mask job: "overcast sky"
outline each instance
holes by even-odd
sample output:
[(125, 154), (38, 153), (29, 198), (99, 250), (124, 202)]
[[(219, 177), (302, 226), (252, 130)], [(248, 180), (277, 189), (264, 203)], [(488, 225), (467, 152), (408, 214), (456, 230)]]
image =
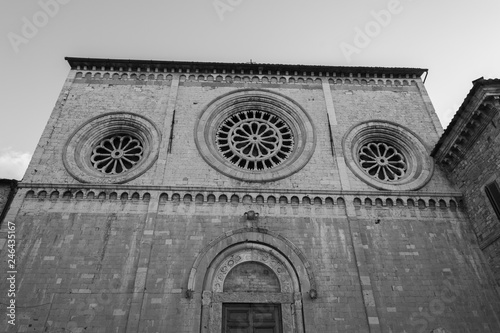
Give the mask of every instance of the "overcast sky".
[(483, 76), (487, 78), (500, 77), (500, 44), (498, 40), (500, 29), (500, 0), (367, 0), (363, 1), (347, 0), (141, 0), (56, 0), (24, 1), (4, 0), (0, 5), (1, 63), (1, 83), (0, 178), (21, 179), (53, 108), (69, 69), (64, 56), (107, 58), (235, 62), (302, 64), (353, 66), (414, 67), (429, 69), (426, 86), (442, 125), (446, 126), (472, 86), (471, 81)]

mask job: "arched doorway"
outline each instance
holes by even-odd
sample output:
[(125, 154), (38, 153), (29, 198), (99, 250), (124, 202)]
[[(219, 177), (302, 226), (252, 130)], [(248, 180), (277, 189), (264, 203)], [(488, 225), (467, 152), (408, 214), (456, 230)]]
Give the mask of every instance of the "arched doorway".
[(314, 276), (310, 265), (300, 251), (287, 240), (278, 235), (273, 235), (265, 231), (248, 228), (239, 230), (218, 239), (205, 249), (196, 260), (191, 271), (188, 289), (202, 294), (201, 332), (214, 333), (229, 332), (304, 333), (304, 327), (302, 305), (302, 296), (311, 290), (315, 290)]

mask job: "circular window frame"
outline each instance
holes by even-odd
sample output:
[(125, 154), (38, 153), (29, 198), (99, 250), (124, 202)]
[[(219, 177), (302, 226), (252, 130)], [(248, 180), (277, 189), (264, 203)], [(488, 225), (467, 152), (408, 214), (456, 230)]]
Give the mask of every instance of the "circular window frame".
[[(228, 177), (249, 182), (264, 182), (273, 181), (285, 178), (295, 173), (304, 167), (313, 155), (316, 144), (316, 137), (313, 123), (307, 112), (298, 103), (283, 95), (261, 89), (244, 89), (223, 94), (209, 103), (202, 111), (195, 125), (195, 143), (203, 159), (212, 167)], [(294, 140), (294, 147), (288, 158), (279, 165), (275, 167), (263, 170), (250, 170), (241, 168), (231, 163), (219, 152), (216, 142), (217, 132), (221, 124), (232, 115), (245, 111), (253, 111), (260, 110), (277, 116), (289, 126), (293, 134)]]
[[(424, 143), (414, 132), (398, 124), (392, 122), (379, 120), (373, 120), (360, 123), (351, 127), (343, 139), (342, 144), (344, 155), (349, 168), (356, 176), (369, 185), (378, 189), (399, 191), (404, 190), (416, 190), (421, 188), (428, 183), (434, 171), (434, 164)], [(383, 143), (392, 146), (404, 156), (407, 167), (405, 174), (397, 180), (391, 181), (384, 181), (375, 176), (369, 175), (360, 164), (359, 157), (359, 150), (370, 142), (379, 143)]]
[[(148, 170), (158, 158), (159, 148), (161, 140), (161, 133), (155, 125), (146, 117), (126, 112), (113, 112), (91, 118), (75, 130), (70, 136), (63, 149), (63, 162), (66, 169), (72, 177), (83, 183), (125, 183), (138, 177)], [(140, 161), (131, 169), (121, 173), (112, 175), (104, 173), (98, 170), (92, 165), (91, 156), (93, 149), (103, 140), (113, 135), (128, 135), (140, 141), (143, 147), (143, 155)]]
[[(290, 128), (282, 119), (262, 110), (256, 111), (243, 111), (232, 115), (220, 124), (216, 134), (216, 145), (218, 149), (224, 156), (228, 160), (234, 165), (243, 163), (246, 170), (261, 170), (272, 169), (284, 162), (293, 153), (294, 145), (294, 141), (293, 134)], [(281, 124), (280, 129), (276, 126)]]

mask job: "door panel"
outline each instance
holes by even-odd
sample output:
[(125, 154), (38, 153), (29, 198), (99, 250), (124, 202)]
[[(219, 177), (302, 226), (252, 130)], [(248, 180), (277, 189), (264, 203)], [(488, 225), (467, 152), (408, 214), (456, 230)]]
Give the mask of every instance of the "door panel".
[(228, 330), (226, 330), (226, 332), (231, 333), (251, 333), (250, 328), (228, 328)]
[(280, 304), (259, 304), (255, 303), (251, 304), (223, 304), (223, 333), (282, 333), (281, 326), (281, 319)]

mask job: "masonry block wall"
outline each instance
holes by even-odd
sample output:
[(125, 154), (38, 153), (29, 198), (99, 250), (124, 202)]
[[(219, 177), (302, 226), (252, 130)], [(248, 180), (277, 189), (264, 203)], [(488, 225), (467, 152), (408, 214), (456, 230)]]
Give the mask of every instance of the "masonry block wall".
[(451, 175), (456, 182), (460, 182), (459, 186), (464, 192), (464, 197), (467, 202), (467, 210), (471, 218), (474, 222), (473, 227), (482, 248), (493, 270), (498, 287), (500, 288), (500, 242), (498, 241), (500, 237), (500, 222), (499, 218), (495, 213), (485, 193), (485, 185), (493, 181), (500, 179), (500, 158), (499, 154), (500, 136), (500, 131), (498, 127), (500, 124), (500, 116), (497, 112), (476, 143), (466, 155), (461, 163)]
[[(500, 330), (500, 300), (495, 291), (493, 275), (483, 256), (462, 205), (462, 196), (427, 156), (442, 132), (420, 78), (422, 69), (382, 69), (271, 65), (156, 62), (135, 62), (71, 58), (71, 71), (7, 217), (17, 224), (17, 326), (12, 326), (2, 317), (0, 326), (8, 332), (42, 331), (103, 332), (222, 332), (226, 304), (279, 304), (281, 332), (426, 332), (440, 327), (453, 332), (495, 332)], [(251, 169), (250, 164), (235, 166), (217, 154), (225, 149), (224, 129), (226, 125), (238, 133), (256, 130), (249, 140), (280, 132), (286, 144), (288, 133), (293, 137), (292, 149), (281, 148), (281, 161), (263, 165), (266, 170)], [(96, 172), (94, 160), (100, 146), (117, 153), (124, 150), (110, 148), (115, 136), (131, 145), (141, 141), (142, 161), (125, 173)], [(358, 153), (376, 154), (380, 172), (370, 174)], [(235, 157), (250, 153), (234, 144)]]
[(485, 188), (488, 184), (500, 182), (500, 158), (499, 154), (500, 134), (500, 115), (499, 110), (500, 80), (486, 80), (482, 79), (474, 80), (474, 85), (445, 134), (441, 139), (433, 153), (442, 169), (446, 171), (449, 178), (464, 194), (464, 199), (474, 232), (495, 276), (497, 287), (500, 291), (500, 216), (496, 213), (492, 202), (488, 199)]

